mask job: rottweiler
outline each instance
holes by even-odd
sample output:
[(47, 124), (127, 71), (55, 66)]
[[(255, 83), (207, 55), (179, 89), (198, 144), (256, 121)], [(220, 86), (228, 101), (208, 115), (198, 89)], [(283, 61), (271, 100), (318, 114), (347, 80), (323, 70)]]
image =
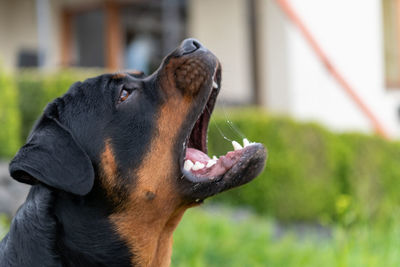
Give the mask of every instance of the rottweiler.
[(262, 171), (266, 158), (266, 151), (262, 144), (244, 141), (244, 147), (234, 141), (234, 150), (217, 158), (207, 157), (207, 133), (209, 121), (221, 86), (221, 67), (216, 57), (195, 39), (187, 39), (165, 58), (158, 69), (149, 76), (136, 72), (122, 72), (103, 75), (73, 84), (65, 95), (49, 103), (31, 131), (26, 143), (11, 161), (9, 168), (11, 176), (18, 181), (32, 185), (26, 201), (19, 209), (12, 221), (9, 232), (0, 244), (0, 266), (169, 266), (171, 257), (173, 232), (187, 208), (201, 204), (205, 198), (226, 190), (249, 182)]

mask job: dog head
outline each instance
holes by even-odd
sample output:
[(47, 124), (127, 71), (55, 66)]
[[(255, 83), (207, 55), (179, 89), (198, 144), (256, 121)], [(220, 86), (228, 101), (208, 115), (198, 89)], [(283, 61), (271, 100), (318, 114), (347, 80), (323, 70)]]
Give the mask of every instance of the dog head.
[(241, 149), (231, 151), (217, 159), (210, 159), (207, 155), (207, 128), (221, 83), (221, 68), (217, 58), (197, 41), (193, 39), (186, 39), (178, 48), (165, 58), (157, 71), (147, 77), (140, 73), (128, 73), (106, 74), (74, 84), (64, 96), (56, 99), (48, 105), (27, 140), (10, 164), (11, 175), (18, 181), (32, 184), (41, 183), (55, 189), (82, 196), (89, 194), (94, 186), (100, 187), (112, 209), (110, 218), (120, 234), (136, 251), (153, 249), (139, 243), (151, 244), (141, 237), (146, 226), (172, 233), (186, 209), (215, 194), (250, 181), (263, 169), (266, 155), (262, 144), (251, 144)]

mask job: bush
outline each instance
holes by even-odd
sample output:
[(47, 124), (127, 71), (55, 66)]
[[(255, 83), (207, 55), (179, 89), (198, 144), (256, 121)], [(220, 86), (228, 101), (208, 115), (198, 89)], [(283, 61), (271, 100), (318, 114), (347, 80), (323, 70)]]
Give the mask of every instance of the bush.
[(283, 221), (304, 221), (317, 220), (324, 222), (335, 220), (348, 224), (359, 218), (369, 219), (379, 216), (383, 217), (398, 210), (397, 206), (400, 204), (400, 144), (395, 142), (388, 142), (378, 137), (359, 134), (333, 134), (315, 124), (296, 123), (290, 119), (267, 116), (265, 112), (259, 110), (231, 111), (229, 117), (232, 121), (228, 120), (226, 115), (220, 112), (215, 114), (210, 125), (209, 138), (210, 154), (221, 155), (232, 149), (230, 142), (221, 137), (226, 134), (228, 139), (241, 140), (244, 136), (234, 128), (239, 128), (250, 141), (255, 141), (265, 144), (269, 152), (266, 168), (259, 178), (244, 186), (219, 195), (214, 199), (233, 205), (248, 205), (261, 214), (266, 214), (274, 216)]
[(20, 144), (19, 133), (20, 135), (20, 114), (18, 108), (18, 93), (17, 88), (12, 77), (0, 69), (0, 136), (0, 158), (8, 158), (14, 155)]
[(0, 242), (4, 236), (8, 233), (10, 225), (10, 219), (6, 216), (8, 215), (2, 214), (0, 212)]
[(376, 137), (371, 137), (359, 134), (346, 134), (339, 137), (347, 147), (348, 159), (342, 162), (345, 167), (348, 186), (349, 184), (349, 194), (351, 198), (353, 211), (367, 219), (381, 218), (389, 216), (394, 214), (398, 214), (400, 205), (400, 142), (388, 142)]

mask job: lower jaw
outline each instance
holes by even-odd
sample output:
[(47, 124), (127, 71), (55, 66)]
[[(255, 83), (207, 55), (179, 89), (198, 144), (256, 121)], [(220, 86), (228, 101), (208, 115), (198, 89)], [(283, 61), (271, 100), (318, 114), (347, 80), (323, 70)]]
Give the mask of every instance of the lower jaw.
[(182, 192), (185, 197), (190, 202), (196, 202), (198, 203), (207, 198), (222, 192), (247, 183), (251, 181), (264, 169), (267, 153), (263, 145), (257, 143), (244, 149), (240, 158), (233, 166), (222, 175), (214, 179), (204, 178), (200, 178), (187, 171), (183, 170), (183, 175), (180, 181)]
[(190, 180), (190, 181), (199, 183), (204, 182), (209, 182), (218, 181), (228, 173), (230, 173), (232, 168), (247, 160), (247, 157), (251, 159), (253, 153), (254, 153), (258, 150), (263, 150), (265, 155), (265, 150), (261, 144), (251, 143), (247, 142), (246, 146), (242, 148), (236, 147), (234, 151), (228, 151), (225, 155), (221, 156), (217, 159), (214, 155), (213, 159), (211, 159), (203, 152), (192, 148), (188, 148), (186, 152), (184, 167), (182, 171), (184, 176)]
[(194, 165), (190, 171), (193, 175), (201, 180), (205, 180), (206, 179), (210, 180), (214, 180), (226, 173), (228, 170), (238, 162), (243, 152), (242, 150), (232, 151), (229, 152), (225, 155), (216, 158), (215, 155), (213, 159), (210, 159), (207, 155), (200, 151), (188, 148), (185, 160), (184, 166), (187, 166), (188, 161), (195, 162)]

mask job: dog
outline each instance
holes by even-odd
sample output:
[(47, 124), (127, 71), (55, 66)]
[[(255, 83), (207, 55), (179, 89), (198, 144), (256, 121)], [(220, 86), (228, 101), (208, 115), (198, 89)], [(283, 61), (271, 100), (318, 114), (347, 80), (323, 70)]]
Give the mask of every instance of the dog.
[(0, 266), (170, 266), (173, 233), (186, 209), (200, 204), (206, 198), (229, 189), (249, 182), (261, 172), (265, 165), (266, 151), (262, 144), (245, 142), (245, 147), (234, 142), (235, 150), (212, 160), (207, 155), (207, 127), (221, 86), (221, 68), (218, 59), (195, 39), (187, 39), (164, 59), (157, 71), (148, 76), (138, 72), (122, 72), (103, 75), (73, 84), (66, 94), (48, 104), (29, 136), (26, 143), (11, 161), (9, 168), (11, 176), (18, 181), (32, 185), (26, 201), (19, 209), (12, 221), (9, 232), (0, 244)]

